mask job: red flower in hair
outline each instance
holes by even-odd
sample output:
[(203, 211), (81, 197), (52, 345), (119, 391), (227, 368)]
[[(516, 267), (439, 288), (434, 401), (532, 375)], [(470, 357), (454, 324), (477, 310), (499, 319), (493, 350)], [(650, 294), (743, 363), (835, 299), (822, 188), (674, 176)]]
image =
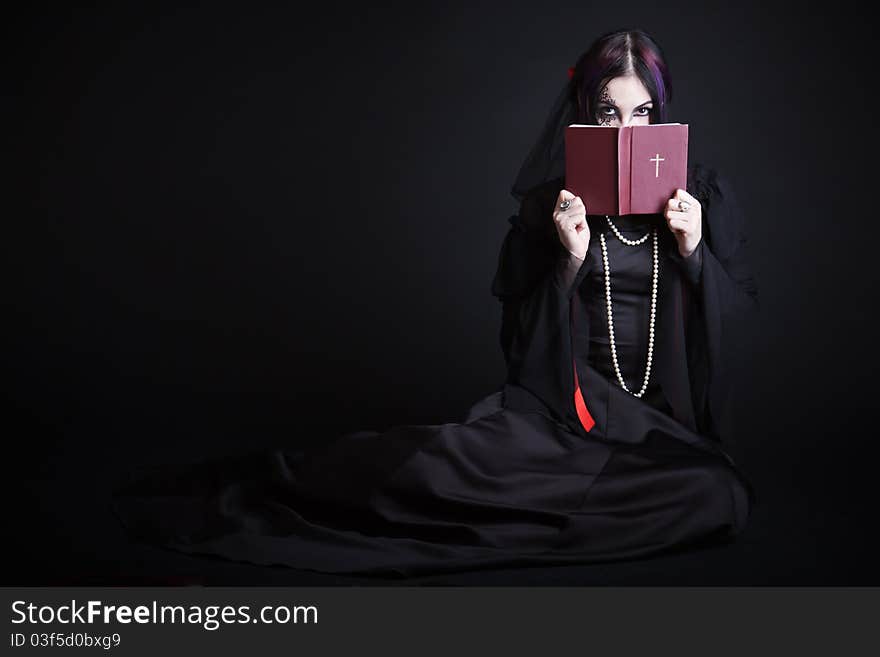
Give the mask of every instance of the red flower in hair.
[(574, 76), (575, 71), (575, 67), (569, 67), (568, 70), (568, 75), (569, 79), (572, 79)]

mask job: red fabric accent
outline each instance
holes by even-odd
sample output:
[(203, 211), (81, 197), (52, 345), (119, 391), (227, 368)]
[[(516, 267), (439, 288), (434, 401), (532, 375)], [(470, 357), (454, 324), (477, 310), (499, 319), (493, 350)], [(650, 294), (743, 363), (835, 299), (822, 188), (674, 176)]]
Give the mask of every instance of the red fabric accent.
[[(573, 357), (573, 366), (575, 390), (574, 391), (574, 403), (578, 417), (584, 429), (588, 432), (595, 426), (595, 422), (588, 410), (579, 385), (577, 373), (576, 362)], [(570, 300), (570, 335), (572, 347), (572, 354), (574, 354), (573, 336), (574, 338), (573, 321), (576, 294)]]
[(572, 79), (574, 75), (575, 71), (575, 67), (569, 67), (568, 70), (568, 75), (569, 79)]
[(577, 413), (580, 421), (585, 430), (588, 432), (592, 429), (595, 424), (595, 422), (587, 408), (579, 386), (577, 378), (576, 365), (574, 374), (575, 382), (574, 400)]

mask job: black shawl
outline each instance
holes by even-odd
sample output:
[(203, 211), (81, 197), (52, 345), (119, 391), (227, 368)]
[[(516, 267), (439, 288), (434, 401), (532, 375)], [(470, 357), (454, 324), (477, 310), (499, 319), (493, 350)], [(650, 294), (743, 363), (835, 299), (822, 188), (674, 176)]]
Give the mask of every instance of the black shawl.
[[(737, 340), (736, 325), (758, 309), (757, 288), (750, 267), (743, 215), (728, 181), (712, 169), (699, 165), (689, 167), (687, 189), (702, 204), (701, 266), (693, 283), (688, 276), (674, 238), (661, 214), (644, 216), (660, 226), (661, 283), (658, 295), (657, 328), (652, 376), (656, 376), (676, 420), (698, 433), (720, 442), (729, 440), (730, 340)], [(589, 433), (576, 412), (573, 358), (577, 361), (578, 382), (588, 410), (602, 435), (610, 436), (607, 411), (608, 385), (618, 385), (587, 372), (589, 329), (583, 298), (589, 285), (582, 285), (591, 267), (602, 267), (588, 255), (570, 288), (562, 274), (570, 256), (560, 243), (552, 217), (555, 202), (565, 183), (564, 176), (535, 186), (523, 196), (518, 214), (509, 217), (510, 228), (504, 240), (491, 290), (503, 305), (500, 339), (507, 367), (505, 407), (542, 412), (583, 437)]]

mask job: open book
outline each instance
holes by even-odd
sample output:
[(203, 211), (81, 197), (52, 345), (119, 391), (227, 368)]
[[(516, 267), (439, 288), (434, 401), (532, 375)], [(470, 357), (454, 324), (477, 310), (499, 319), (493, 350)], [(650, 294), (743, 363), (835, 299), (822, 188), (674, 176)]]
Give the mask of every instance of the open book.
[(614, 215), (662, 213), (668, 200), (674, 195), (677, 188), (686, 189), (688, 142), (688, 124), (666, 123), (620, 127), (571, 124), (565, 128), (565, 188), (581, 198), (588, 214), (601, 214)]

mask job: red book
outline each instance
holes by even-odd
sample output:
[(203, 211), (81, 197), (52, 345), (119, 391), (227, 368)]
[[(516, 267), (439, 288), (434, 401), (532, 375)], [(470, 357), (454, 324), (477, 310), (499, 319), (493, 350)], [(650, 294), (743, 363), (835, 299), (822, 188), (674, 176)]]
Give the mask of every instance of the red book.
[(565, 189), (582, 198), (588, 214), (606, 215), (649, 214), (662, 213), (668, 200), (673, 197), (677, 188), (686, 189), (688, 141), (688, 124), (668, 123), (620, 127), (571, 124), (565, 128)]

